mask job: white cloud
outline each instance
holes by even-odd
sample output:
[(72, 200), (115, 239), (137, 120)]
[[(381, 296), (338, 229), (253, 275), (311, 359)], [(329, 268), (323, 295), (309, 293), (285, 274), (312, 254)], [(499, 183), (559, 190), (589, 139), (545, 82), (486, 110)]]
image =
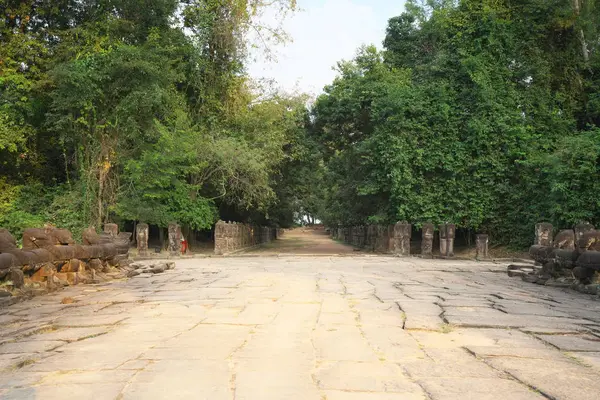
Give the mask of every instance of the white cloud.
[[(388, 19), (402, 12), (404, 1), (380, 0), (299, 0), (299, 6), (303, 10), (283, 22), (283, 28), (292, 38), (292, 42), (275, 49), (276, 61), (260, 59), (250, 63), (248, 70), (252, 77), (273, 79), (284, 89), (290, 91), (297, 90), (314, 94), (320, 93), (323, 87), (334, 79), (335, 73), (332, 69), (339, 60), (352, 58), (358, 47), (364, 44), (374, 44), (380, 47), (385, 34), (386, 23)], [(273, 15), (264, 17), (267, 24), (275, 19)]]

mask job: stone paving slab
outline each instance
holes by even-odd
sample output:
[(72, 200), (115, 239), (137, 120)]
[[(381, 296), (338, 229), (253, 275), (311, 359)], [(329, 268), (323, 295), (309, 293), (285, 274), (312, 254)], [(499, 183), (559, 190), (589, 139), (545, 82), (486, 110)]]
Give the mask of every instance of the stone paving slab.
[(577, 351), (600, 352), (600, 337), (589, 335), (538, 335), (537, 337), (546, 342), (558, 348), (563, 351)]
[[(188, 259), (178, 261), (176, 269), (160, 275), (69, 288), (0, 310), (0, 399), (58, 399), (82, 397), (104, 399), (278, 399), (321, 400), (458, 399), (599, 399), (600, 387), (600, 304), (589, 297), (558, 288), (533, 286), (492, 271), (504, 269), (499, 264), (449, 260), (428, 260), (374, 256), (338, 257), (256, 257)], [(65, 305), (60, 302), (70, 296), (76, 303)]]

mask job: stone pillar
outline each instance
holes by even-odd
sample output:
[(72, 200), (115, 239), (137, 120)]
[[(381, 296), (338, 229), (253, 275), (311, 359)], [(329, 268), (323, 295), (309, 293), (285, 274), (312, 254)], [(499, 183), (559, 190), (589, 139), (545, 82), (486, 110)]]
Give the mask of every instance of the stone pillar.
[(439, 235), (440, 255), (441, 257), (445, 257), (447, 253), (447, 232), (446, 228), (447, 226), (446, 224), (442, 224), (440, 225), (439, 226)]
[(581, 224), (577, 224), (574, 228), (575, 234), (575, 241), (577, 242), (582, 239), (584, 234), (588, 232), (592, 231), (596, 228), (594, 226), (588, 223), (579, 223)]
[(412, 230), (412, 225), (405, 222), (398, 222), (394, 228), (394, 254), (400, 256), (410, 256), (410, 242)]
[(118, 225), (113, 223), (108, 223), (104, 225), (104, 233), (105, 233), (111, 236), (113, 239), (117, 237), (119, 232), (118, 227)]
[(181, 228), (178, 224), (174, 223), (170, 223), (168, 226), (168, 250), (171, 256), (176, 256), (180, 255), (181, 249)]
[(440, 234), (440, 255), (443, 257), (453, 257), (454, 255), (455, 224), (443, 224), (439, 226)]
[(422, 228), (422, 236), (421, 251), (422, 257), (428, 258), (432, 257), (434, 235), (435, 229), (434, 225), (430, 223), (425, 223)]
[(548, 246), (552, 246), (553, 228), (552, 224), (546, 223), (539, 223), (535, 225), (535, 245)]
[(138, 255), (141, 256), (146, 256), (148, 253), (149, 226), (144, 223), (138, 223), (136, 229), (136, 236)]
[(454, 257), (454, 246), (455, 234), (456, 228), (454, 224), (447, 224), (446, 226), (447, 242), (447, 252), (446, 256), (449, 257)]
[(480, 234), (476, 235), (476, 258), (479, 260), (488, 258), (489, 254), (488, 250), (489, 248), (489, 236), (485, 234)]

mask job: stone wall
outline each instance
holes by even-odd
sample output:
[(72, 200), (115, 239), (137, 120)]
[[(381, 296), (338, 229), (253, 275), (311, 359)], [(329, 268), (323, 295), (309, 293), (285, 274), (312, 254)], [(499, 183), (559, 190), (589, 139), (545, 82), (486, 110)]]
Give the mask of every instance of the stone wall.
[(284, 230), (280, 228), (264, 227), (233, 222), (218, 221), (215, 227), (215, 246), (214, 250), (216, 255), (222, 255), (227, 254), (255, 246), (273, 241), (280, 237), (284, 234)]

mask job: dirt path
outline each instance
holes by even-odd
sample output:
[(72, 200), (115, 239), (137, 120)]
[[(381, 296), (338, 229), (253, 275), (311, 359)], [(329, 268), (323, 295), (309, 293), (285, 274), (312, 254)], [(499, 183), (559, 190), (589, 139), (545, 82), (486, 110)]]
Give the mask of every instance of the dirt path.
[(269, 255), (276, 254), (328, 255), (347, 254), (351, 254), (355, 252), (353, 247), (332, 240), (323, 228), (308, 228), (304, 227), (286, 231), (285, 235), (280, 239), (256, 249), (251, 250), (249, 253), (269, 254)]

